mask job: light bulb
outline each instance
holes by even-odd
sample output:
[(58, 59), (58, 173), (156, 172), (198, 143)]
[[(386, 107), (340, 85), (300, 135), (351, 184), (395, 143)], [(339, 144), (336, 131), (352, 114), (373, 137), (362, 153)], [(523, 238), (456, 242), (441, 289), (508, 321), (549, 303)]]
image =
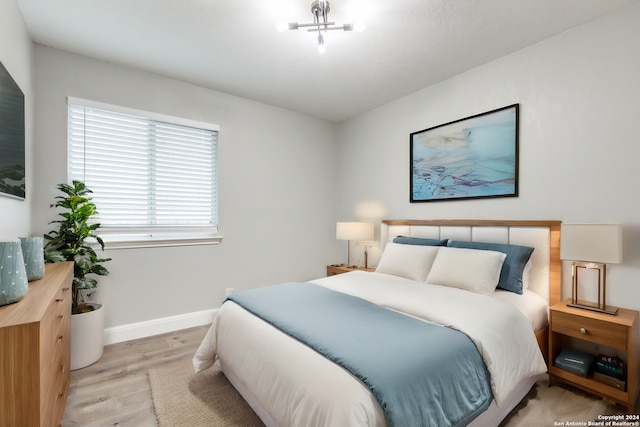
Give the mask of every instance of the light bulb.
[(292, 22), (288, 23), (281, 21), (277, 23), (276, 28), (278, 32), (284, 32), (288, 30), (296, 30), (299, 28), (299, 24), (296, 22)]
[(364, 23), (360, 22), (357, 22), (353, 24), (353, 30), (357, 32), (363, 32), (365, 29), (366, 28)]
[(322, 54), (326, 53), (326, 47), (324, 43), (324, 39), (322, 34), (320, 32), (318, 35), (318, 51), (321, 55)]

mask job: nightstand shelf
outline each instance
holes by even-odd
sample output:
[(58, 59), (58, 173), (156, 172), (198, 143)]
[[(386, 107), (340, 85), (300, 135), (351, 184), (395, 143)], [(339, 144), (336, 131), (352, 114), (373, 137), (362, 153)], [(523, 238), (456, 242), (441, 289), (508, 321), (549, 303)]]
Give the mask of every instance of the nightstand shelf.
[[(638, 367), (640, 351), (639, 328), (639, 314), (636, 310), (620, 309), (618, 315), (614, 316), (576, 308), (568, 307), (569, 299), (550, 307), (549, 366), (550, 381), (559, 380), (588, 392), (611, 399), (626, 408), (629, 412), (633, 411), (638, 396), (640, 371)], [(565, 345), (571, 347), (576, 344), (576, 340), (583, 341), (585, 345), (594, 345), (606, 347), (613, 350), (627, 361), (626, 391), (594, 380), (592, 372), (585, 378), (561, 369), (554, 366), (554, 361)]]
[(371, 268), (359, 267), (351, 265), (343, 264), (338, 265), (327, 265), (327, 276), (330, 276), (349, 272), (357, 270), (372, 272), (375, 271), (375, 268)]

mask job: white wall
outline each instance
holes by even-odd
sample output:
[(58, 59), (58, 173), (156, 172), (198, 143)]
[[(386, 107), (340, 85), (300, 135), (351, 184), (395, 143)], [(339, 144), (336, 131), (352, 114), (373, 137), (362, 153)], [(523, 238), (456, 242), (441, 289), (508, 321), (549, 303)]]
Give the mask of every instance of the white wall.
[[(640, 184), (640, 134), (638, 127), (640, 116), (640, 4), (623, 10), (432, 86), (341, 124), (338, 130), (340, 169), (339, 216), (357, 215), (361, 218), (473, 218), (496, 219), (558, 219), (568, 223), (599, 222), (624, 224), (624, 264), (609, 267), (608, 303), (640, 310)], [(508, 105), (520, 103), (520, 197), (511, 198), (409, 204), (409, 133)], [(564, 297), (570, 297), (569, 277), (564, 274)]]
[(31, 206), (33, 201), (34, 178), (32, 156), (33, 150), (33, 107), (32, 44), (15, 0), (0, 0), (0, 61), (18, 84), (25, 96), (25, 134), (26, 168), (26, 198), (22, 200), (15, 199), (0, 195), (0, 241), (29, 235), (31, 231), (30, 226)]
[(98, 299), (106, 304), (106, 326), (111, 327), (218, 307), (227, 287), (244, 289), (277, 282), (306, 280), (325, 275), (325, 265), (336, 261), (342, 252), (335, 238), (335, 126), (329, 122), (139, 71), (36, 45), (35, 50), (36, 116), (36, 147), (35, 165), (38, 170), (33, 228), (40, 233), (50, 231), (48, 224), (56, 215), (49, 205), (57, 194), (55, 185), (66, 180), (66, 97), (71, 96), (218, 124), (221, 128), (219, 139), (219, 226), (224, 239), (220, 246), (111, 250), (104, 254), (114, 259), (106, 265), (112, 274), (100, 279)]

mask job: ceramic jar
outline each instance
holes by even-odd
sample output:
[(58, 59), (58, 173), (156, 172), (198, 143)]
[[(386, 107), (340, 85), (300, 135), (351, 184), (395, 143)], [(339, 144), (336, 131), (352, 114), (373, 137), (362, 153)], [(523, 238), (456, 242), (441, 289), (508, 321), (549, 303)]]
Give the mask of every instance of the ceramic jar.
[(21, 237), (20, 240), (22, 248), (23, 256), (28, 279), (30, 281), (41, 279), (44, 275), (45, 270), (43, 248), (43, 237)]
[(28, 290), (28, 281), (20, 241), (6, 241), (0, 243), (0, 306), (17, 302), (27, 294)]

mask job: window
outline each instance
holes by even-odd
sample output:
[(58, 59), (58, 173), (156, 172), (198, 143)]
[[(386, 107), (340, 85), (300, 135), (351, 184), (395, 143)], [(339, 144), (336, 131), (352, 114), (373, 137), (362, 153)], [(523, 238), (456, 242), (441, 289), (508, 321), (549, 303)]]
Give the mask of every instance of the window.
[(213, 244), (221, 242), (217, 227), (217, 145), (218, 126), (118, 107), (74, 98), (68, 98), (68, 180), (81, 180), (93, 191), (93, 200), (99, 212), (100, 233), (107, 247), (132, 247)]

